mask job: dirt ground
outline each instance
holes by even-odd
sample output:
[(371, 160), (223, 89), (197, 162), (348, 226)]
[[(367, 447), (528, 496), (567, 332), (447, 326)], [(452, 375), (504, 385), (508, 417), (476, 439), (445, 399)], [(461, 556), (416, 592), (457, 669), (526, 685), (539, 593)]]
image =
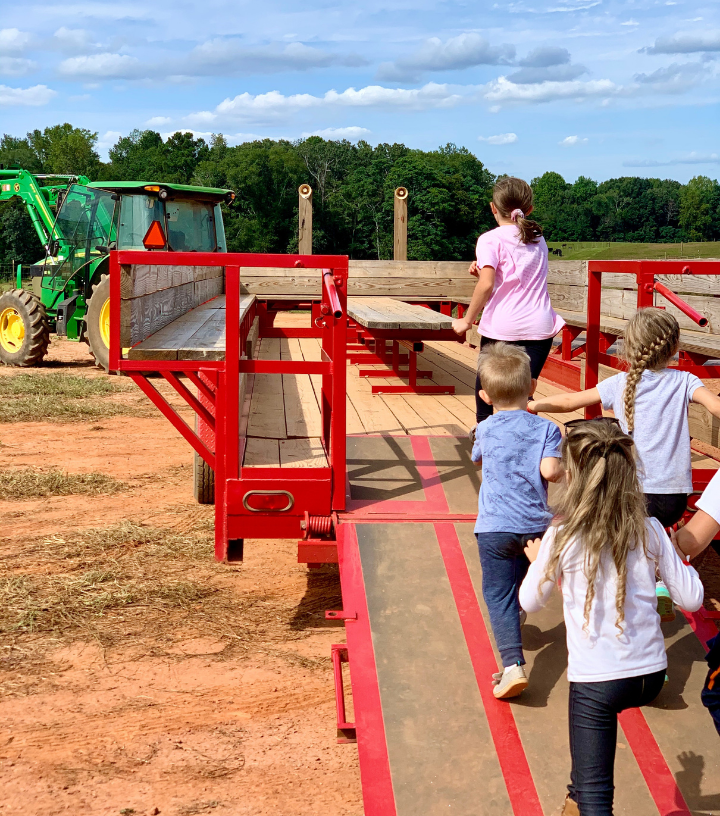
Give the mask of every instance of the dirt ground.
[[(330, 567), (312, 573), (296, 562), (296, 541), (246, 541), (244, 564), (236, 568), (215, 564), (212, 557), (212, 510), (195, 505), (192, 494), (192, 461), (188, 445), (128, 380), (113, 377), (121, 391), (105, 398), (127, 413), (82, 421), (0, 423), (0, 473), (10, 468), (59, 469), (70, 474), (100, 472), (123, 482), (123, 489), (107, 495), (71, 495), (0, 501), (0, 584), (3, 588), (0, 639), (0, 812), (3, 816), (71, 814), (108, 815), (191, 814), (301, 816), (305, 814), (360, 816), (362, 809), (356, 746), (337, 745), (330, 643), (344, 641), (342, 624), (324, 621), (324, 609), (340, 608), (338, 573)], [(47, 365), (27, 373), (37, 377), (56, 372), (91, 377), (105, 377), (91, 367), (85, 345), (53, 340)], [(0, 378), (18, 376), (18, 369), (0, 368)]]

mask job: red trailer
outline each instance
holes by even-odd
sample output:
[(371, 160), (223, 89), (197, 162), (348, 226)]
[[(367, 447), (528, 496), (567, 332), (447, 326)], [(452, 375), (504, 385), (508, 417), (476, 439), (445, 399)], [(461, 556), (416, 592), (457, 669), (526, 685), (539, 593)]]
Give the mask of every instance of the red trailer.
[[(372, 340), (372, 332), (347, 319), (348, 262), (346, 257), (154, 252), (122, 252), (111, 252), (111, 369), (127, 372), (215, 473), (216, 558), (230, 561), (242, 558), (244, 538), (297, 538), (299, 560), (311, 564), (338, 561), (344, 609), (327, 611), (327, 619), (344, 621), (347, 643), (332, 646), (339, 740), (358, 744), (365, 813), (374, 816), (432, 816), (436, 814), (541, 816), (559, 806), (568, 777), (564, 632), (559, 599), (528, 623), (526, 650), (531, 683), (517, 706), (493, 699), (489, 677), (498, 666), (481, 591), (482, 579), (473, 531), (479, 482), (466, 436), (346, 434), (347, 348)], [(616, 807), (619, 812), (684, 816), (704, 806), (694, 770), (699, 756), (706, 779), (718, 778), (720, 767), (715, 730), (700, 703), (702, 644), (716, 629), (703, 614), (681, 616), (668, 635), (671, 680), (659, 707), (623, 713)], [(319, 382), (319, 447), (298, 467), (290, 456), (272, 467), (249, 462), (248, 428), (253, 394), (267, 387), (270, 410), (278, 379), (305, 374)], [(301, 291), (278, 302), (243, 292), (243, 279), (259, 267), (276, 267), (292, 289), (295, 271), (317, 274), (318, 297)], [(316, 357), (268, 359), (256, 354), (255, 334), (267, 341), (318, 342)], [(184, 421), (154, 385), (160, 375), (197, 414), (197, 432)], [(589, 371), (602, 359), (594, 297), (597, 291), (592, 280), (587, 347)], [(312, 309), (310, 325), (292, 328), (275, 327), (275, 311), (294, 306)], [(389, 378), (405, 375), (396, 342), (390, 360), (379, 345), (359, 359), (387, 362)], [(423, 329), (377, 329), (379, 340), (423, 342)], [(347, 721), (342, 668), (349, 662), (354, 721)], [(415, 379), (403, 392), (412, 400), (456, 399), (419, 394)], [(472, 370), (461, 375), (474, 382)]]

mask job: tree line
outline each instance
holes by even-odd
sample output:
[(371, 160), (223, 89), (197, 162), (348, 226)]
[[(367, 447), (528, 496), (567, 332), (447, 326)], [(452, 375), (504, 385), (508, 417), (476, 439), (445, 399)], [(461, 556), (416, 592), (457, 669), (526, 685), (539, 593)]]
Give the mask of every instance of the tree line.
[[(207, 140), (180, 131), (165, 139), (153, 130), (134, 130), (109, 149), (109, 162), (101, 162), (97, 149), (98, 134), (66, 123), (18, 137), (6, 134), (0, 139), (0, 164), (16, 164), (35, 173), (83, 174), (94, 180), (144, 180), (229, 188), (236, 192), (236, 202), (224, 212), (229, 251), (292, 252), (298, 249), (298, 185), (308, 182), (313, 188), (313, 250), (317, 253), (347, 254), (354, 259), (391, 259), (393, 242), (393, 194), (398, 185), (408, 188), (408, 258), (415, 260), (471, 260), (478, 234), (496, 226), (488, 207), (495, 177), (468, 149), (450, 143), (433, 151), (416, 150), (399, 143), (373, 146), (364, 141), (326, 140), (316, 136), (296, 141), (264, 139), (231, 147), (220, 133)], [(625, 177), (599, 183), (583, 176), (568, 184), (559, 173), (547, 172), (531, 181), (535, 195), (535, 215), (549, 241), (595, 241), (667, 242), (720, 240), (720, 184), (709, 177), (697, 176), (684, 185), (676, 181)], [(15, 202), (0, 205), (0, 262), (34, 263), (43, 253), (23, 205)]]

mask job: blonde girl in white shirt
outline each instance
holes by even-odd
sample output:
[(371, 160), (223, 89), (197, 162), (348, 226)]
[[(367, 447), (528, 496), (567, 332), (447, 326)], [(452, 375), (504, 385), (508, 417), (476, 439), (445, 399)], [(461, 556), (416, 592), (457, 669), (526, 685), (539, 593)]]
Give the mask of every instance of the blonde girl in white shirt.
[(663, 687), (667, 660), (656, 600), (655, 579), (657, 569), (676, 605), (695, 612), (703, 602), (703, 588), (696, 570), (682, 562), (658, 520), (646, 517), (644, 497), (638, 481), (633, 440), (621, 431), (616, 419), (602, 418), (569, 422), (562, 454), (568, 483), (555, 520), (541, 541), (525, 550), (532, 563), (519, 592), (520, 606), (529, 613), (539, 610), (547, 601), (554, 585), (560, 581), (567, 634), (568, 656), (570, 749), (572, 761), (571, 782), (563, 814), (588, 816), (613, 816), (614, 770), (618, 712), (651, 703)]

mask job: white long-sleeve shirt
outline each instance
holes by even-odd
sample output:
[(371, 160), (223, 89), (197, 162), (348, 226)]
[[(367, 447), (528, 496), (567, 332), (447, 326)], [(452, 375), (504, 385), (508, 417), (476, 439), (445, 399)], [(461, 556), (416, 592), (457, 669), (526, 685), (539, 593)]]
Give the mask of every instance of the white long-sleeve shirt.
[(537, 559), (531, 566), (520, 588), (519, 598), (522, 608), (529, 613), (536, 612), (545, 605), (557, 580), (561, 580), (568, 649), (568, 680), (575, 682), (597, 682), (649, 674), (667, 667), (667, 660), (656, 600), (656, 566), (673, 600), (682, 609), (695, 612), (702, 605), (704, 594), (703, 586), (695, 569), (680, 560), (661, 524), (654, 518), (647, 520), (648, 532), (647, 556), (640, 545), (628, 554), (626, 596), (621, 633), (615, 626), (617, 573), (609, 552), (602, 556), (595, 583), (595, 597), (591, 606), (587, 632), (583, 630), (585, 600), (588, 586), (584, 571), (584, 552), (577, 539), (571, 540), (562, 554), (554, 581), (542, 583), (554, 539), (558, 529), (552, 525), (544, 536)]

